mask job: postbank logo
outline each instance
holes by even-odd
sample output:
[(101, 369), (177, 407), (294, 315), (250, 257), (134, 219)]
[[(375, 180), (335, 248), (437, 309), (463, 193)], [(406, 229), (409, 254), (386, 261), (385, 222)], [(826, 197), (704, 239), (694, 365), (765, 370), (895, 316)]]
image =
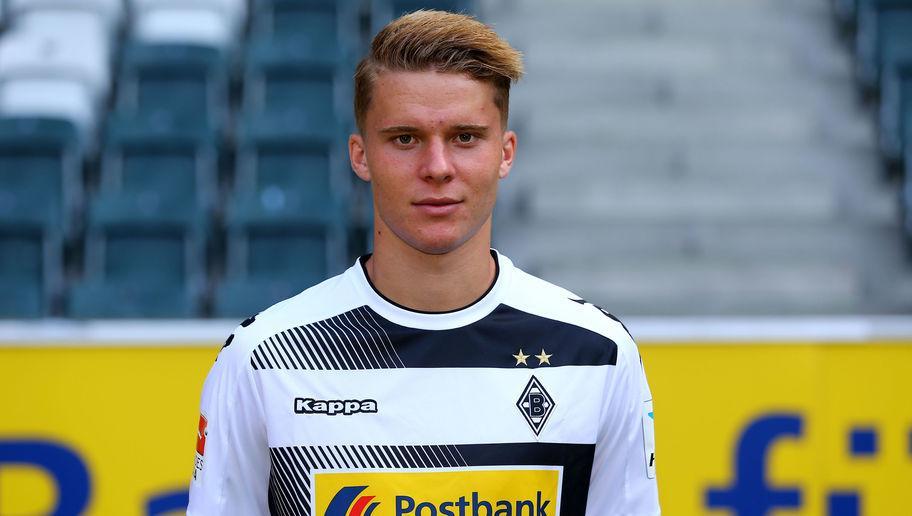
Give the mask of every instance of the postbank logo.
[(312, 503), (318, 516), (558, 516), (560, 512), (560, 495), (562, 480), (562, 468), (555, 466), (488, 466), (484, 467), (398, 470), (314, 471)]

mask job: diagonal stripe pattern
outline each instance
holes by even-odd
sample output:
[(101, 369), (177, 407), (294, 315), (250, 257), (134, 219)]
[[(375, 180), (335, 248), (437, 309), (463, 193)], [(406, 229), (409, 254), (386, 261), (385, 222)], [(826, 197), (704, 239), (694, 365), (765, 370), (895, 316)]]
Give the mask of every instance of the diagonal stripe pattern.
[(379, 317), (367, 306), (363, 306), (324, 320), (288, 329), (269, 337), (259, 344), (251, 354), (250, 362), (253, 369), (351, 370), (401, 368), (405, 367), (386, 331), (378, 321)]

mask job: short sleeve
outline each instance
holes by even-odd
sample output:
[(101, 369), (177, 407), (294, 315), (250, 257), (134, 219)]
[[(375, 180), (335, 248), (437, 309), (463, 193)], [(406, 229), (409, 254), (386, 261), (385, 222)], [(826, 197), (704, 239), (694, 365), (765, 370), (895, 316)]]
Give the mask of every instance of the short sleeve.
[(226, 343), (209, 373), (203, 386), (195, 462), (190, 486), (188, 516), (217, 515), (251, 515), (268, 514), (267, 493), (270, 469), (269, 455), (261, 401), (255, 373), (249, 362), (249, 348), (243, 340), (243, 329), (239, 327)]
[(651, 392), (645, 375), (645, 371), (635, 343), (628, 337), (627, 342), (619, 343), (618, 363), (612, 379), (606, 387), (606, 403), (596, 447), (586, 514), (590, 516), (639, 515), (660, 515), (655, 467), (655, 443), (653, 422), (654, 418)]

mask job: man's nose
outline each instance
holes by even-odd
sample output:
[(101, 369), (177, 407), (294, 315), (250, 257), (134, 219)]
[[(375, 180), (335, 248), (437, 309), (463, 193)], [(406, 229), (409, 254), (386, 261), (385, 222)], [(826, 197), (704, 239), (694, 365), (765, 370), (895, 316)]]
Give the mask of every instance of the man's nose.
[(438, 138), (432, 138), (429, 142), (426, 148), (422, 172), (423, 178), (429, 181), (446, 182), (452, 179), (453, 175), (453, 166), (448, 148), (443, 140)]

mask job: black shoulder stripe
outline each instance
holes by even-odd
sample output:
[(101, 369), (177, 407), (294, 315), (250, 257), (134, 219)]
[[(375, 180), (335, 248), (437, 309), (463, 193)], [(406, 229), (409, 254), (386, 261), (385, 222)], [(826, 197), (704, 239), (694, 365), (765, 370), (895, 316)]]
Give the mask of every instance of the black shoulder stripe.
[(581, 305), (589, 305), (594, 307), (600, 311), (604, 315), (611, 319), (620, 324), (625, 331), (632, 340), (635, 340), (629, 330), (619, 318), (610, 313), (605, 309), (597, 305), (591, 303), (581, 298), (577, 299), (571, 298), (567, 298), (570, 300)]
[(635, 340), (629, 330), (623, 322), (618, 318), (612, 314), (600, 307), (596, 307), (603, 313), (608, 317), (620, 324), (624, 330), (628, 333), (632, 340)]
[(247, 327), (255, 321), (257, 315), (253, 315), (242, 321), (240, 325), (243, 327)]

